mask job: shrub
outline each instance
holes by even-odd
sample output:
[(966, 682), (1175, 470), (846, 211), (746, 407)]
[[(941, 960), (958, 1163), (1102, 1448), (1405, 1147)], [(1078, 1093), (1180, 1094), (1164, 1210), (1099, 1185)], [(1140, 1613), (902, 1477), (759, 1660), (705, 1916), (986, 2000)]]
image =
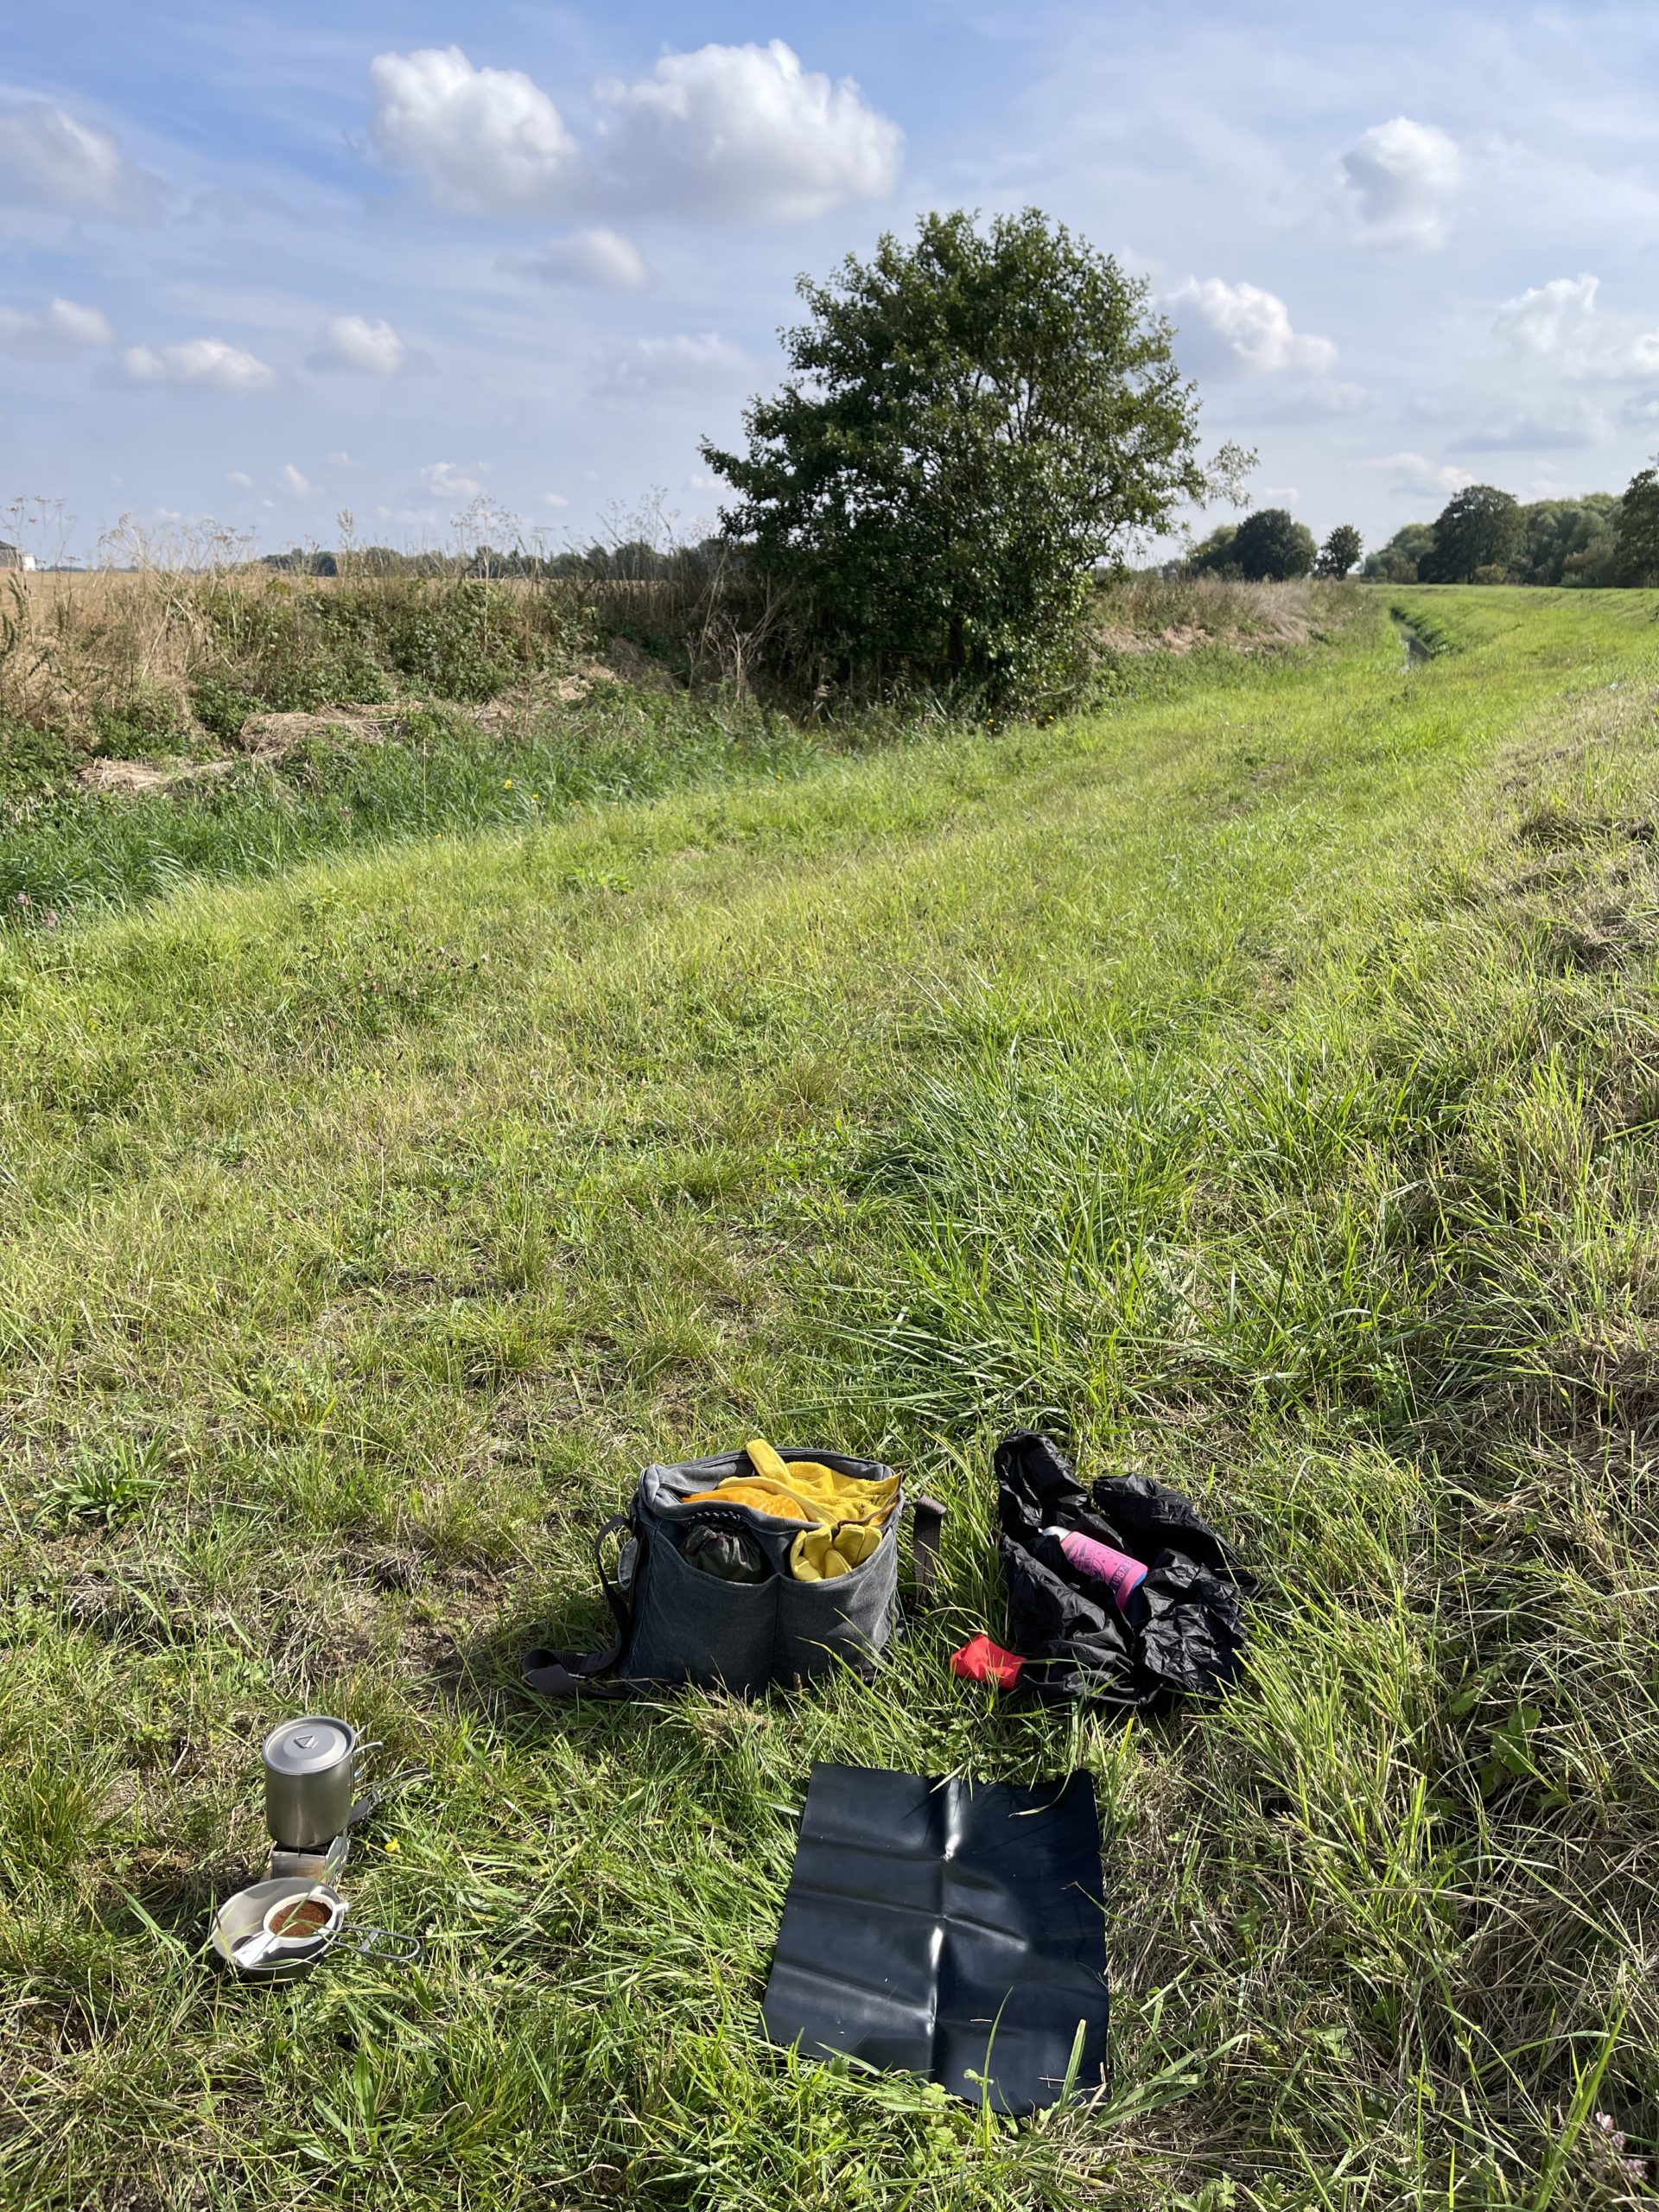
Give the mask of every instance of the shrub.
[(722, 519), (759, 572), (789, 588), (796, 607), (795, 652), (839, 682), (902, 676), (913, 683), (969, 683), (994, 704), (1053, 695), (1077, 676), (1090, 573), (1135, 531), (1161, 526), (1178, 500), (1209, 489), (1196, 458), (1197, 398), (1172, 359), (1170, 327), (1148, 311), (1147, 287), (1033, 208), (981, 227), (965, 212), (924, 217), (912, 246), (886, 235), (868, 263), (849, 257), (829, 283), (800, 282), (810, 320), (785, 336), (791, 380), (747, 410), (746, 453), (704, 445), (705, 460), (740, 495)]

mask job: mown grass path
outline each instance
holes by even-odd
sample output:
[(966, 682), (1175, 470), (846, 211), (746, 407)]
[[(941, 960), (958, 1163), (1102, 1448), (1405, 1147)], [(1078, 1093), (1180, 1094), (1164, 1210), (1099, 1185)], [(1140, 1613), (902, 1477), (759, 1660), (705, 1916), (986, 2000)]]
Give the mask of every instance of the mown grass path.
[[(1652, 1367), (1656, 606), (1648, 594), (1395, 594), (1441, 653), (1409, 672), (1379, 594), (1306, 655), (1221, 665), (1102, 720), (935, 744), (474, 841), (403, 848), (0, 949), (0, 1407), (7, 1646), (0, 1669), (0, 2198), (22, 2206), (1110, 2207), (1588, 2205), (1630, 2188), (1603, 2111), (1639, 2152), (1655, 2131), (1654, 2000), (1645, 1970), (1659, 1665)], [(758, 2046), (759, 1999), (809, 1765), (817, 1757), (1022, 1779), (1088, 1764), (1106, 1808), (1117, 2074), (1112, 2098), (1010, 2132), (900, 2080), (782, 2064)], [(600, 1633), (587, 1539), (645, 1459), (713, 1448), (753, 1431), (887, 1455), (949, 1502), (946, 1610), (905, 1641), (879, 1691), (549, 1713), (516, 1693), (520, 1645)], [(995, 1612), (988, 1448), (1014, 1418), (1063, 1433), (1089, 1472), (1136, 1464), (1196, 1494), (1264, 1578), (1250, 1682), (1219, 1712), (1133, 1732), (996, 1705), (950, 1680), (944, 1655)], [(196, 1962), (206, 1910), (258, 1861), (257, 1736), (302, 1707), (346, 1713), (434, 1778), (383, 1821), (353, 1866), (359, 1915), (425, 1937), (416, 1972), (346, 1964), (283, 1993), (222, 1988)]]

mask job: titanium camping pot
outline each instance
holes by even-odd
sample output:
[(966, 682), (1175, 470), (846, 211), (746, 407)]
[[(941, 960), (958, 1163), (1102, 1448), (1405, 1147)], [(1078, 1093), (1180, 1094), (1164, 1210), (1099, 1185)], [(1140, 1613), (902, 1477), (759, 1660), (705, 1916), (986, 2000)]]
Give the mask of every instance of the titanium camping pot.
[(296, 1851), (320, 1851), (345, 1832), (350, 1821), (364, 1752), (370, 1749), (350, 1724), (327, 1716), (307, 1716), (281, 1724), (265, 1739), (262, 1749), (268, 1825), (271, 1838), (280, 1846)]

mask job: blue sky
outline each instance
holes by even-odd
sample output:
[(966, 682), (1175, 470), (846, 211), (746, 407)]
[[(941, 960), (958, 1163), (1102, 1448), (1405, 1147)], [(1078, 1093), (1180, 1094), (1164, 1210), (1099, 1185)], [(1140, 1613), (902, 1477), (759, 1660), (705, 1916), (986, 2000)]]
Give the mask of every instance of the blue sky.
[(1659, 10), (1397, 5), (1384, 15), (1307, 4), (886, 5), (528, 6), (416, 0), (400, 5), (55, 3), (10, 18), (0, 54), (0, 497), (62, 499), (83, 555), (122, 514), (166, 532), (213, 520), (268, 545), (333, 538), (343, 507), (365, 540), (442, 542), (480, 497), (558, 545), (661, 491), (687, 527), (711, 516), (719, 499), (697, 456), (699, 435), (734, 436), (744, 397), (773, 379), (794, 282), (936, 207), (1046, 207), (1147, 277), (1203, 394), (1205, 437), (1257, 446), (1255, 503), (1285, 502), (1318, 531), (1353, 519), (1372, 542), (1476, 479), (1529, 496), (1622, 486), (1659, 442)]

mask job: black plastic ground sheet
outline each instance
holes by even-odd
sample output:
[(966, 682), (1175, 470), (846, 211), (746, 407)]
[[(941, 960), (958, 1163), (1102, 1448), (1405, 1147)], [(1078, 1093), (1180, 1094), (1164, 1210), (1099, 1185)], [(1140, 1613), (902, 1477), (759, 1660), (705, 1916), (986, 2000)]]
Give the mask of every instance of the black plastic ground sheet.
[(1082, 1772), (1033, 1788), (982, 1783), (830, 1764), (814, 1766), (764, 2010), (773, 2043), (920, 2073), (974, 2103), (988, 2094), (996, 2110), (1018, 2116), (1052, 2104), (1061, 2092), (1082, 2028), (1078, 2086), (1096, 2087), (1106, 2073), (1108, 2032), (1100, 1827), (1092, 1777)]

